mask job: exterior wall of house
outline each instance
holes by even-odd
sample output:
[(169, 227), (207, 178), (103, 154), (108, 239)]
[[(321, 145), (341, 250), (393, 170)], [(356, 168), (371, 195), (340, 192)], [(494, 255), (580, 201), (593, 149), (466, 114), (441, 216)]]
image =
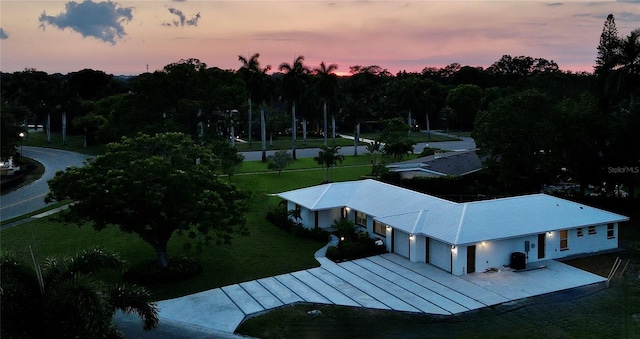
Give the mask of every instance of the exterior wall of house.
[(319, 215), (318, 222), (318, 226), (322, 228), (327, 228), (331, 227), (334, 221), (341, 218), (340, 211), (340, 209), (329, 209), (331, 210), (326, 210), (318, 211)]
[(568, 229), (567, 249), (561, 249), (560, 246), (561, 245), (560, 232), (556, 231), (547, 234), (546, 241), (546, 247), (547, 259), (558, 259), (579, 254), (585, 254), (614, 249), (618, 248), (618, 223), (613, 223), (613, 237), (608, 237), (607, 224), (599, 225), (595, 226), (595, 234), (589, 234), (589, 228), (585, 227), (582, 228), (582, 236), (578, 235), (578, 229)]
[[(546, 260), (559, 259), (575, 255), (592, 253), (618, 248), (618, 224), (613, 224), (613, 238), (607, 231), (607, 224), (595, 226), (595, 234), (588, 234), (588, 228), (582, 228), (582, 236), (578, 236), (578, 229), (567, 229), (566, 249), (561, 249), (560, 231), (545, 232), (544, 257), (539, 258), (538, 251), (541, 245), (538, 241), (538, 235), (532, 235), (496, 241), (488, 241), (470, 245), (476, 245), (475, 260), (475, 272), (482, 272), (491, 268), (498, 268), (511, 265), (511, 253), (516, 252), (525, 253), (526, 263), (532, 263)], [(467, 253), (468, 246), (458, 246), (453, 252), (453, 275), (459, 275), (466, 274), (468, 270)], [(525, 244), (528, 240), (529, 244), (529, 252), (526, 251)]]
[(410, 239), (411, 243), (411, 247), (410, 258), (412, 262), (426, 262), (426, 247), (427, 237), (417, 235)]

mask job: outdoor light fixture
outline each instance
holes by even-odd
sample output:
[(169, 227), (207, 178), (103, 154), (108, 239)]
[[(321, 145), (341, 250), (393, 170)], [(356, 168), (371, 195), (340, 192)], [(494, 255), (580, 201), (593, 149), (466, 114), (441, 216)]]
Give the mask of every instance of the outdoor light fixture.
[(20, 132), (18, 135), (20, 138), (20, 158), (22, 158), (23, 154), (23, 141), (25, 134), (24, 132)]
[(486, 244), (486, 241), (482, 241), (481, 245), (484, 246), (486, 246), (487, 242)]
[(414, 237), (414, 234), (410, 234), (409, 237), (411, 239), (415, 238)]
[(389, 231), (391, 228), (391, 226), (390, 225), (386, 225), (386, 227)]
[(341, 236), (340, 239), (340, 241), (344, 241), (345, 237), (344, 239), (344, 236)]

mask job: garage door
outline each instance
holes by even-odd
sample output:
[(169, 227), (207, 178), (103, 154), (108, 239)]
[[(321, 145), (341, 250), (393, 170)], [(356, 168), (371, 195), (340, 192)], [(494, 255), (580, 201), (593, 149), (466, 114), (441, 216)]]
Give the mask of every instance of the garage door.
[(429, 256), (431, 264), (447, 271), (451, 271), (451, 249), (450, 245), (437, 241), (431, 238), (429, 248), (430, 251)]
[(407, 258), (409, 258), (409, 234), (406, 233), (398, 230), (394, 229), (394, 252)]

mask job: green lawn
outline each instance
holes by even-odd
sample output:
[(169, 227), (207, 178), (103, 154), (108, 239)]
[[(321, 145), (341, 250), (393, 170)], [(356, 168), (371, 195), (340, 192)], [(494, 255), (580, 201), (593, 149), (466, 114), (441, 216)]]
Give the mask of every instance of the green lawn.
[[(273, 139), (273, 144), (269, 146), (269, 140), (267, 140), (267, 150), (290, 150), (292, 146), (292, 141), (290, 136), (282, 136), (274, 141)], [(252, 144), (250, 148), (246, 137), (243, 142), (236, 142), (235, 145), (239, 152), (254, 151), (261, 151), (261, 144), (260, 139), (252, 139)], [(302, 137), (298, 137), (296, 141), (296, 149), (311, 148), (317, 148), (324, 144), (323, 138), (307, 138), (307, 144), (303, 143)], [(328, 145), (350, 146), (354, 145), (352, 140), (337, 137), (334, 143), (330, 137), (328, 140)]]
[(101, 144), (85, 148), (83, 144), (83, 136), (79, 135), (67, 135), (65, 144), (63, 141), (62, 134), (58, 132), (51, 132), (51, 142), (49, 143), (46, 139), (46, 133), (41, 130), (38, 131), (29, 133), (28, 140), (23, 141), (23, 146), (32, 146), (50, 148), (61, 149), (84, 154), (95, 155), (104, 153), (105, 145)]
[[(231, 180), (241, 188), (252, 192), (250, 211), (247, 215), (247, 224), (250, 230), (250, 236), (236, 236), (231, 246), (213, 245), (203, 247), (201, 253), (194, 248), (186, 249), (184, 245), (188, 239), (175, 233), (170, 242), (168, 250), (170, 255), (179, 256), (184, 255), (197, 258), (204, 268), (204, 273), (183, 283), (162, 285), (150, 287), (155, 299), (159, 300), (181, 296), (231, 284), (319, 266), (312, 254), (326, 244), (294, 237), (269, 223), (265, 219), (266, 213), (278, 203), (280, 199), (267, 195), (297, 188), (320, 184), (324, 178), (322, 171), (316, 164), (315, 168), (288, 172), (284, 172), (280, 175), (273, 172), (232, 176)], [(131, 266), (155, 257), (153, 249), (136, 235), (123, 233), (114, 228), (109, 228), (97, 233), (89, 224), (79, 227), (57, 222), (51, 218), (44, 218), (0, 231), (0, 248), (4, 251), (14, 252), (23, 260), (30, 262), (30, 246), (37, 250), (40, 258), (67, 255), (92, 246), (99, 246), (119, 253)], [(355, 167), (341, 167), (334, 169), (334, 181), (354, 180), (370, 173), (370, 166), (363, 165)]]
[[(433, 134), (433, 132), (430, 136), (425, 132), (411, 132), (411, 138), (414, 142), (419, 143), (439, 142), (446, 141), (456, 141), (461, 140), (453, 135), (448, 136), (437, 134)], [(376, 140), (380, 135), (380, 133), (362, 133), (361, 138), (371, 139), (372, 140)]]

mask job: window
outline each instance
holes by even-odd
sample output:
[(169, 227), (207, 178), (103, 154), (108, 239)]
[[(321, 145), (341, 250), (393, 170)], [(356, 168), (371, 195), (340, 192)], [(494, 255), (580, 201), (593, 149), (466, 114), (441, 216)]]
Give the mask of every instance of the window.
[(578, 237), (582, 237), (583, 235), (583, 230), (582, 228), (578, 228), (577, 231), (577, 235)]
[(367, 223), (367, 215), (361, 212), (357, 211), (356, 212), (356, 216), (355, 223), (359, 225), (364, 226), (366, 227)]
[(386, 226), (381, 223), (377, 221), (374, 221), (374, 227), (373, 229), (374, 233), (379, 235), (386, 236)]
[(594, 235), (598, 232), (596, 232), (596, 227), (594, 226), (589, 226), (588, 229), (588, 234), (590, 235)]
[(566, 230), (561, 230), (560, 233), (560, 249), (561, 251), (566, 250), (568, 250), (568, 231)]
[(614, 224), (612, 223), (608, 224), (607, 225), (607, 239), (610, 239), (615, 238), (615, 231)]

